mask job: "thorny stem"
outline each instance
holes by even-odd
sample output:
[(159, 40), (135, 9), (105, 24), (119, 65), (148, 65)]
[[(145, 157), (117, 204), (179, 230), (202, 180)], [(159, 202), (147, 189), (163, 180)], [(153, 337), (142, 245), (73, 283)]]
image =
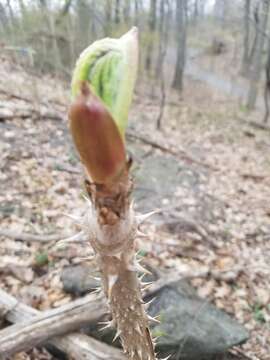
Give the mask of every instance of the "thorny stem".
[(86, 180), (86, 188), (92, 204), (87, 217), (86, 224), (88, 230), (89, 240), (96, 253), (102, 276), (103, 287), (109, 303), (113, 319), (110, 324), (116, 328), (116, 339), (119, 335), (125, 353), (130, 360), (156, 360), (153, 342), (149, 329), (149, 322), (142, 299), (139, 280), (136, 273), (139, 269), (139, 265), (136, 263), (134, 247), (134, 243), (138, 226), (135, 215), (130, 202), (130, 197), (132, 186), (128, 173), (128, 168), (116, 184), (110, 185), (103, 185), (91, 184)]

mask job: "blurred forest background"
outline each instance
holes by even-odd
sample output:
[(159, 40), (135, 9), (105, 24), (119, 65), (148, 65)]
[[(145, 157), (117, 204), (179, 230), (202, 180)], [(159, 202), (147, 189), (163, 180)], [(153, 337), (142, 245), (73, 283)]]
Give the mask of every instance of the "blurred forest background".
[[(77, 243), (73, 235), (79, 230), (73, 220), (84, 214), (85, 206), (82, 190), (82, 169), (68, 132), (67, 110), (70, 99), (70, 81), (75, 62), (82, 50), (95, 40), (105, 37), (119, 37), (135, 25), (139, 28), (140, 60), (138, 77), (127, 135), (127, 147), (133, 158), (134, 193), (137, 212), (144, 212), (159, 208), (160, 212), (142, 226), (148, 238), (138, 238), (138, 250), (144, 264), (152, 270), (159, 282), (145, 297), (157, 296), (149, 309), (151, 315), (162, 313), (162, 325), (155, 325), (153, 332), (158, 338), (158, 350), (163, 357), (172, 354), (172, 360), (270, 360), (270, 338), (270, 128), (270, 0), (264, 0), (34, 0), (0, 0), (0, 254), (0, 357), (8, 355), (11, 360), (64, 359), (68, 358), (99, 360), (123, 360), (123, 355), (111, 346), (113, 335), (99, 333), (97, 324), (104, 316), (100, 306), (93, 307), (83, 295), (97, 287), (95, 263), (84, 256), (94, 255), (87, 245)], [(46, 316), (45, 309), (53, 321), (23, 328), (20, 322), (31, 323), (34, 316)], [(57, 246), (56, 241), (70, 237), (69, 245)], [(84, 328), (84, 332), (58, 336)]]

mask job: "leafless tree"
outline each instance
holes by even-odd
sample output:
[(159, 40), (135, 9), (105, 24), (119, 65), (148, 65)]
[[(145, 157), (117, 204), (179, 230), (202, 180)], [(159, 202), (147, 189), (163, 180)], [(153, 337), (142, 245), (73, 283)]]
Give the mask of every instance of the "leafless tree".
[(242, 61), (241, 71), (243, 75), (247, 74), (249, 68), (250, 58), (250, 20), (251, 4), (251, 0), (245, 0), (244, 5), (244, 43)]
[(120, 23), (120, 9), (121, 3), (120, 5), (120, 0), (115, 0), (115, 12), (114, 21), (116, 25)]
[(152, 59), (154, 47), (154, 38), (156, 27), (156, 21), (157, 15), (156, 17), (157, 0), (151, 0), (150, 4), (150, 8), (148, 21), (149, 31), (149, 36), (147, 49), (146, 54), (146, 58), (145, 67), (148, 72), (152, 71), (151, 70), (152, 64)]
[(260, 7), (259, 26), (259, 30), (257, 35), (257, 39), (256, 43), (254, 47), (254, 55), (253, 66), (251, 70), (250, 76), (249, 93), (248, 91), (247, 105), (248, 109), (253, 109), (255, 105), (258, 91), (258, 85), (260, 78), (261, 69), (262, 67), (263, 51), (265, 35), (268, 19), (269, 7), (269, 0), (263, 0)]
[(173, 81), (172, 87), (181, 91), (182, 91), (183, 87), (183, 78), (186, 59), (186, 14), (185, 10), (186, 4), (186, 0), (177, 0), (176, 5), (176, 29), (177, 51), (177, 55), (176, 64)]

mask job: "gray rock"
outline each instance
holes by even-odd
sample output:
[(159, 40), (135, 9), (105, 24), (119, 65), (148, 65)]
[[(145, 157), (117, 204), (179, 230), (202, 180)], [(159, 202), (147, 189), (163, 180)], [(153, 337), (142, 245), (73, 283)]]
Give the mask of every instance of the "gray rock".
[[(194, 288), (184, 281), (180, 281), (166, 286), (155, 294), (155, 299), (150, 306), (148, 311), (151, 316), (160, 315), (161, 323), (153, 326), (152, 331), (153, 335), (158, 337), (157, 345), (156, 349), (161, 359), (171, 354), (170, 360), (211, 360), (232, 359), (225, 353), (233, 346), (238, 345), (248, 340), (249, 336), (247, 331), (231, 317), (208, 302), (198, 297)], [(107, 343), (111, 344), (115, 333), (109, 330), (99, 331), (95, 325), (87, 329), (96, 338)], [(119, 341), (112, 345), (120, 346)], [(151, 300), (148, 297), (146, 301)]]
[[(218, 309), (207, 301), (197, 296), (196, 290), (185, 281), (183, 280), (167, 285), (153, 295), (155, 299), (149, 307), (148, 311), (151, 316), (160, 315), (161, 324), (155, 324), (152, 328), (153, 335), (158, 337), (157, 345), (157, 349), (160, 359), (170, 355), (172, 360), (212, 360), (221, 359), (221, 354), (225, 354), (227, 350), (248, 340), (249, 335), (245, 328), (224, 312)], [(73, 266), (64, 269), (62, 276), (61, 275), (65, 291), (75, 294), (81, 294), (87, 292), (96, 287), (98, 283), (92, 276), (96, 274), (94, 269), (84, 266)], [(93, 336), (98, 339), (111, 344), (114, 336), (114, 332), (110, 330), (100, 331), (100, 327), (94, 324), (86, 329)], [(112, 345), (120, 346), (119, 341)], [(146, 281), (154, 280), (146, 277)], [(147, 302), (151, 297), (143, 299)]]
[(98, 276), (98, 273), (90, 267), (85, 266), (78, 265), (76, 266), (72, 266), (64, 268), (61, 276), (61, 280), (63, 284), (63, 289), (67, 292), (76, 295), (82, 295), (86, 293), (94, 290), (101, 285), (99, 281), (94, 278)]
[(156, 294), (156, 298), (150, 306), (149, 311), (150, 315), (154, 316), (160, 314), (161, 323), (155, 326), (152, 330), (154, 335), (159, 336), (157, 347), (158, 352), (164, 357), (171, 354), (173, 359), (194, 359), (198, 360), (211, 359), (218, 354), (223, 354), (233, 346), (238, 345), (248, 340), (249, 336), (247, 331), (231, 317), (208, 302), (198, 297), (193, 288), (184, 281), (182, 281), (168, 285)]

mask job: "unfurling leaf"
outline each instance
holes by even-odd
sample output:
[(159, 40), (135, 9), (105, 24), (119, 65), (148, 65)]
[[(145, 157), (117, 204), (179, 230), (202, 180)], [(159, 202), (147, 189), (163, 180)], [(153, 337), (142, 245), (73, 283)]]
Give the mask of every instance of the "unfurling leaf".
[(127, 33), (118, 39), (106, 38), (95, 42), (83, 51), (78, 60), (74, 72), (72, 82), (72, 94), (75, 98), (80, 92), (80, 88), (82, 81), (86, 81), (95, 95), (96, 95), (104, 102), (116, 123), (123, 137), (127, 125), (128, 113), (131, 102), (137, 73), (138, 59), (138, 42), (137, 29), (134, 27)]
[(126, 161), (124, 142), (123, 141), (116, 125), (111, 115), (98, 97), (92, 93), (87, 83), (83, 82), (80, 87), (80, 94), (76, 98), (72, 104), (69, 111), (70, 126), (73, 139), (82, 161), (85, 166), (87, 171), (91, 178), (95, 183), (106, 184), (110, 183), (119, 177), (124, 170)]

